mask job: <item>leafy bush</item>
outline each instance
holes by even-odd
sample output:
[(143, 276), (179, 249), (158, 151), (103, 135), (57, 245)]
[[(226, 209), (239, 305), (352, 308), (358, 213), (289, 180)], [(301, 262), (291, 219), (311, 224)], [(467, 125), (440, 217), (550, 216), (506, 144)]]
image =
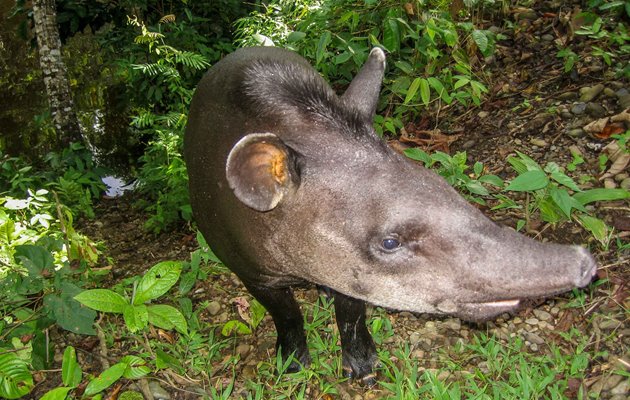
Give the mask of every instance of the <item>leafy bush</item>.
[[(261, 45), (277, 45), (295, 50), (312, 61), (324, 76), (336, 87), (344, 87), (367, 58), (371, 47), (380, 46), (389, 52), (388, 61), (390, 67), (385, 80), (381, 108), (387, 116), (399, 121), (417, 113), (420, 105), (458, 102), (479, 104), (481, 98), (487, 90), (474, 71), (471, 56), (492, 54), (496, 37), (492, 32), (476, 29), (472, 23), (454, 21), (446, 9), (447, 4), (436, 4), (435, 8), (407, 2), (403, 8), (398, 1), (356, 3), (348, 0), (328, 2), (309, 0), (294, 2), (276, 0), (265, 5), (264, 9), (236, 22), (236, 35), (241, 46)], [(389, 131), (395, 135), (396, 122), (385, 125), (386, 120), (376, 120), (378, 132)]]

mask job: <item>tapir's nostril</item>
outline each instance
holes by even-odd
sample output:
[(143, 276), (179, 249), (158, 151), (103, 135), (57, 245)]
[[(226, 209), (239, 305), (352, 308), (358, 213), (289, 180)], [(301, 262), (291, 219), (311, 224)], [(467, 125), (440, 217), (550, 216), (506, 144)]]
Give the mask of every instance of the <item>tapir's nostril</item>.
[(588, 251), (581, 247), (577, 247), (578, 252), (580, 252), (579, 264), (580, 270), (580, 275), (576, 284), (578, 287), (582, 287), (588, 285), (596, 274), (597, 272), (597, 266), (595, 261), (591, 254)]

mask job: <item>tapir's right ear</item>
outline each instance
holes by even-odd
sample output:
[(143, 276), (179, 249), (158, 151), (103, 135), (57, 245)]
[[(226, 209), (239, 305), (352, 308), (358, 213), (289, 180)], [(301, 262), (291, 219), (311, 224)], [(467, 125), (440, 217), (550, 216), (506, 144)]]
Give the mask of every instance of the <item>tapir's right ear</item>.
[(246, 205), (258, 211), (265, 212), (273, 209), (289, 194), (299, 185), (300, 176), (297, 166), (297, 156), (295, 152), (284, 144), (281, 139), (271, 133), (254, 133), (247, 135), (235, 144), (228, 156), (226, 167), (227, 180), (236, 197)]

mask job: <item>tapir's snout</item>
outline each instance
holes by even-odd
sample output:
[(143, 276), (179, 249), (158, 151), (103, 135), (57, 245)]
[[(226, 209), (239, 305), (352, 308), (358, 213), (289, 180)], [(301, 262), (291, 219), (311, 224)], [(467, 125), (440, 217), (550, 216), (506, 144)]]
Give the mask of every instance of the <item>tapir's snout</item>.
[(576, 287), (583, 287), (589, 284), (597, 273), (597, 266), (595, 261), (591, 254), (587, 250), (580, 246), (573, 247), (577, 250), (580, 256), (579, 267), (580, 274), (575, 283)]

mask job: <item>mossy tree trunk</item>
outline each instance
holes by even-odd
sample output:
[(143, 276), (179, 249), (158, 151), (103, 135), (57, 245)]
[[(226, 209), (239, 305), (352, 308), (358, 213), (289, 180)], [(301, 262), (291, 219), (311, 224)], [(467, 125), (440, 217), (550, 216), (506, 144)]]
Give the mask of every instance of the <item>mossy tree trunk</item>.
[(82, 140), (80, 128), (71, 93), (66, 68), (62, 58), (60, 40), (56, 16), (56, 6), (54, 0), (33, 0), (33, 14), (35, 30), (38, 45), (40, 66), (42, 70), (50, 108), (59, 143), (63, 145)]

